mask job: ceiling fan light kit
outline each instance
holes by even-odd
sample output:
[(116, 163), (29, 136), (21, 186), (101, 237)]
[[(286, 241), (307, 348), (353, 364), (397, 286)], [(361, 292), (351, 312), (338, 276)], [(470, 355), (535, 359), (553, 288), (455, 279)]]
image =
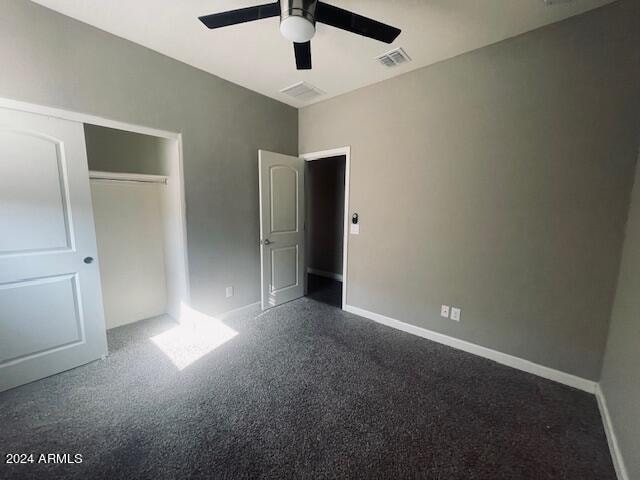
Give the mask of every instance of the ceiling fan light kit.
[(322, 2), (317, 0), (282, 0), (278, 2), (198, 17), (207, 28), (213, 29), (273, 17), (280, 15), (280, 31), (283, 36), (294, 43), (294, 50), (297, 69), (302, 70), (311, 69), (311, 50), (310, 41), (316, 33), (315, 22), (322, 23), (363, 36), (387, 43), (392, 43), (401, 32), (401, 30), (377, 21)]
[(281, 2), (280, 27), (281, 34), (287, 39), (295, 43), (304, 43), (311, 40), (315, 33), (315, 14), (317, 1), (313, 0), (292, 0)]

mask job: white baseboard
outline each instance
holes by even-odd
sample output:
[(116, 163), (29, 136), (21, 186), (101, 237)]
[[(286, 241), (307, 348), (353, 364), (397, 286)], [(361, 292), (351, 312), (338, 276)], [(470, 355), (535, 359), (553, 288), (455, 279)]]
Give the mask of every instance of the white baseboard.
[(343, 275), (341, 274), (315, 269), (308, 267), (307, 268), (307, 273), (308, 273), (333, 279), (342, 282), (343, 280)]
[(613, 425), (609, 412), (604, 394), (599, 384), (597, 384), (595, 392), (605, 431), (611, 455), (618, 479), (619, 480), (629, 480), (630, 478), (627, 472), (617, 439)]
[(222, 320), (232, 315), (237, 314), (250, 309), (261, 306), (261, 302), (260, 301), (245, 305), (244, 306), (215, 315), (215, 317), (221, 320)]
[(527, 360), (484, 347), (462, 340), (432, 331), (350, 305), (345, 305), (344, 310), (394, 328), (470, 353), (492, 360), (504, 365), (514, 368), (585, 391), (592, 394), (596, 392), (596, 382), (531, 362)]

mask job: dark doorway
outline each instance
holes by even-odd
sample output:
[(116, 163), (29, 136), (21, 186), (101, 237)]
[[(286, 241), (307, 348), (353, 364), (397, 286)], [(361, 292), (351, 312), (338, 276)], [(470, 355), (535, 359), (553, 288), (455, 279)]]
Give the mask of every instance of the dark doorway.
[(343, 243), (344, 229), (345, 171), (346, 159), (344, 155), (314, 160), (306, 162), (305, 178), (306, 186), (306, 254), (307, 276), (307, 295), (315, 300), (341, 308), (342, 304)]

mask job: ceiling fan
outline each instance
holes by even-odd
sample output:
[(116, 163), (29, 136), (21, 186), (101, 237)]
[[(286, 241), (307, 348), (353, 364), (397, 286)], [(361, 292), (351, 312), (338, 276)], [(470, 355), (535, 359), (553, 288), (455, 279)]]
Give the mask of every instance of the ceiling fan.
[(402, 30), (377, 21), (328, 4), (317, 0), (281, 0), (273, 3), (265, 4), (214, 14), (199, 17), (200, 21), (209, 28), (213, 29), (273, 17), (280, 16), (280, 30), (283, 36), (294, 43), (294, 48), (297, 70), (306, 70), (311, 69), (311, 40), (315, 33), (315, 23), (319, 22), (357, 34), (387, 43), (393, 43)]

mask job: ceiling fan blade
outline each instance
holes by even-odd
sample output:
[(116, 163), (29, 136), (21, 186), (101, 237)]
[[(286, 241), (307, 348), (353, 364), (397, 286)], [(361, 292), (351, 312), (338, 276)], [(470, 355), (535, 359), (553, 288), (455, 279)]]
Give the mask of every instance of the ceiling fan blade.
[(309, 70), (312, 68), (311, 53), (311, 41), (303, 43), (294, 43), (294, 48), (296, 61), (296, 65), (298, 70)]
[(348, 11), (319, 1), (316, 8), (316, 21), (357, 34), (387, 43), (392, 43), (401, 32), (401, 30), (377, 21)]
[(265, 18), (275, 17), (280, 15), (280, 7), (279, 2), (249, 7), (230, 11), (213, 14), (199, 17), (199, 20), (206, 26), (211, 29), (253, 21)]

